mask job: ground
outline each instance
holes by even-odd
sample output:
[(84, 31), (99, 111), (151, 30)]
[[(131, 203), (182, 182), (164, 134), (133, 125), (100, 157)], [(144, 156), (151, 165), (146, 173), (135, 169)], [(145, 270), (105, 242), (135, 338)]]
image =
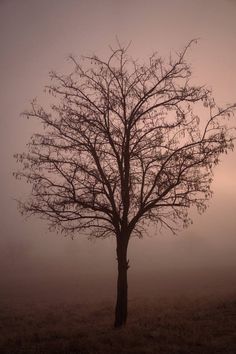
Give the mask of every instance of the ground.
[(105, 354), (119, 353), (156, 354), (160, 353), (165, 354), (209, 354), (213, 353), (236, 354), (236, 293), (227, 294), (222, 293), (214, 296), (204, 295), (179, 296), (173, 295), (155, 297), (151, 300), (143, 297), (134, 298), (129, 301), (129, 319), (126, 327), (120, 330), (113, 329), (112, 320), (114, 307), (113, 302), (109, 301), (94, 303), (59, 302), (55, 303), (44, 301), (35, 302), (20, 301), (13, 304), (6, 300), (1, 299), (0, 326), (0, 350), (1, 354), (25, 353), (58, 353)]

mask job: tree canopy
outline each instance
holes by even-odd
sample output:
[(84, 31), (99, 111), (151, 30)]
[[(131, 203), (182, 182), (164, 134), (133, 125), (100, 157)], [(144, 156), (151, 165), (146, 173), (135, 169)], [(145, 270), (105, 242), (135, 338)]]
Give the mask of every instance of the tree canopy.
[[(141, 236), (145, 228), (145, 222), (153, 221), (174, 231), (180, 220), (185, 225), (189, 224), (188, 211), (190, 206), (195, 205), (200, 212), (205, 211), (206, 204), (211, 195), (212, 168), (218, 163), (220, 155), (233, 148), (233, 138), (232, 129), (227, 126), (226, 119), (232, 115), (235, 105), (220, 108), (216, 105), (209, 89), (204, 86), (194, 86), (191, 81), (191, 69), (185, 58), (191, 42), (166, 63), (155, 52), (144, 65), (129, 57), (127, 48), (111, 49), (111, 55), (106, 61), (94, 56), (84, 57), (79, 61), (70, 56), (74, 68), (71, 74), (63, 76), (51, 71), (51, 84), (46, 87), (47, 91), (57, 99), (48, 112), (33, 100), (31, 110), (23, 113), (28, 117), (36, 117), (43, 125), (44, 129), (42, 133), (33, 135), (28, 146), (28, 153), (18, 154), (17, 158), (23, 163), (23, 168), (16, 176), (26, 178), (32, 185), (31, 197), (20, 205), (23, 211), (32, 214), (39, 214), (49, 220), (51, 225), (65, 232), (86, 232), (97, 237), (103, 237), (120, 234), (124, 223), (128, 226), (129, 231)], [(199, 103), (209, 115), (203, 119), (196, 112), (196, 107), (201, 110)]]

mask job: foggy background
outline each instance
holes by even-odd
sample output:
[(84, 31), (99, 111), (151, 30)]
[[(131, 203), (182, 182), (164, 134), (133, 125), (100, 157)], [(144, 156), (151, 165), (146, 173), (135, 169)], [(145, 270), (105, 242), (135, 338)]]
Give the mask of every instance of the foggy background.
[[(60, 73), (71, 71), (72, 67), (67, 58), (70, 53), (76, 56), (96, 54), (105, 58), (109, 53), (109, 45), (115, 46), (117, 35), (122, 45), (132, 41), (129, 52), (134, 57), (144, 61), (156, 50), (164, 57), (181, 49), (193, 38), (200, 38), (198, 44), (192, 48), (187, 57), (193, 68), (193, 76), (195, 84), (205, 84), (212, 89), (217, 104), (222, 105), (236, 102), (236, 82), (235, 78), (236, 52), (236, 0), (178, 0), (174, 1), (104, 0), (49, 0), (0, 0), (0, 131), (1, 187), (0, 220), (0, 274), (1, 298), (11, 298), (15, 301), (32, 299), (36, 297), (74, 299), (81, 301), (92, 299), (103, 300), (115, 294), (116, 274), (115, 239), (89, 241), (81, 234), (73, 240), (47, 231), (47, 225), (36, 218), (31, 218), (27, 222), (19, 215), (14, 198), (26, 197), (29, 187), (24, 182), (15, 180), (12, 174), (18, 167), (13, 157), (14, 153), (26, 151), (26, 145), (31, 135), (38, 130), (38, 122), (20, 117), (20, 113), (29, 107), (31, 101), (35, 96), (42, 105), (48, 101), (42, 90), (49, 81), (48, 73), (52, 68)], [(182, 292), (235, 290), (236, 248), (236, 152), (223, 156), (223, 162), (216, 168), (213, 186), (214, 195), (207, 210), (201, 217), (192, 209), (194, 225), (174, 236), (165, 231), (152, 233), (143, 239), (134, 238), (130, 240), (128, 257), (130, 261), (129, 286), (131, 296), (145, 296), (157, 293), (172, 294)]]

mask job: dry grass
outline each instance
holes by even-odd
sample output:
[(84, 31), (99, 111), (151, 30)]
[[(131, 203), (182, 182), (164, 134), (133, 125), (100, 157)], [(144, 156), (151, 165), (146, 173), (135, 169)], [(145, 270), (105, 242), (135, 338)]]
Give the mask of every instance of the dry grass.
[(129, 319), (126, 328), (117, 331), (112, 328), (113, 305), (109, 302), (97, 304), (70, 304), (60, 303), (52, 305), (48, 303), (34, 304), (8, 304), (2, 301), (2, 307), (0, 315), (0, 353), (7, 353), (74, 353), (93, 354), (130, 353), (149, 354), (147, 353), (190, 354), (198, 353), (203, 354), (213, 353), (236, 354), (236, 295), (232, 296), (211, 297), (165, 298), (158, 298), (151, 300), (137, 299), (129, 302)]

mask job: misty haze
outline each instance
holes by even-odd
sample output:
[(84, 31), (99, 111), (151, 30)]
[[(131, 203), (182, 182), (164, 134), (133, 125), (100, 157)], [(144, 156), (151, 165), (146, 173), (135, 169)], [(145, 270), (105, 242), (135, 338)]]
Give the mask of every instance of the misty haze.
[[(3, 83), (1, 89), (1, 142), (1, 196), (0, 277), (1, 281), (0, 302), (0, 352), (5, 353), (224, 353), (236, 353), (236, 284), (235, 280), (236, 264), (236, 178), (236, 151), (220, 156), (220, 162), (214, 169), (212, 188), (213, 195), (205, 212), (201, 215), (192, 206), (189, 213), (193, 223), (186, 228), (180, 227), (176, 235), (166, 229), (151, 224), (143, 238), (131, 235), (128, 248), (128, 319), (125, 327), (115, 332), (113, 328), (117, 281), (116, 237), (89, 240), (83, 231), (74, 234), (72, 238), (48, 229), (48, 223), (36, 216), (26, 218), (19, 213), (15, 199), (26, 200), (32, 188), (23, 181), (17, 181), (11, 174), (21, 168), (12, 155), (27, 151), (26, 145), (33, 134), (42, 132), (39, 122), (35, 119), (19, 118), (20, 113), (30, 108), (30, 102), (35, 96), (41, 105), (48, 108), (52, 98), (43, 91), (45, 84), (51, 84), (47, 74), (53, 69), (62, 74), (71, 72), (71, 65), (67, 59), (71, 52), (74, 58), (97, 55), (105, 60), (110, 54), (109, 44), (116, 48), (117, 38), (126, 47), (131, 40), (129, 55), (144, 64), (155, 51), (165, 60), (182, 50), (192, 38), (200, 38), (197, 44), (191, 47), (186, 58), (193, 71), (191, 82), (195, 85), (203, 85), (212, 90), (216, 102), (222, 107), (236, 102), (235, 71), (236, 52), (235, 41), (236, 28), (235, 21), (236, 4), (232, 1), (187, 2), (157, 1), (150, 0), (146, 6), (140, 1), (128, 3), (102, 0), (99, 4), (93, 1), (80, 1), (40, 2), (25, 0), (21, 2), (15, 1), (0, 1), (0, 33), (2, 52), (0, 71)], [(234, 116), (229, 124), (236, 125)]]

